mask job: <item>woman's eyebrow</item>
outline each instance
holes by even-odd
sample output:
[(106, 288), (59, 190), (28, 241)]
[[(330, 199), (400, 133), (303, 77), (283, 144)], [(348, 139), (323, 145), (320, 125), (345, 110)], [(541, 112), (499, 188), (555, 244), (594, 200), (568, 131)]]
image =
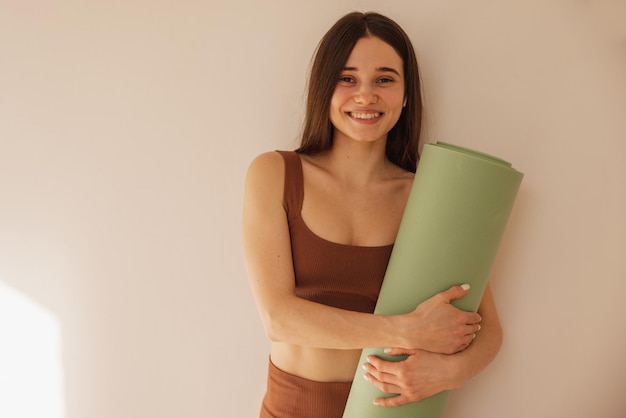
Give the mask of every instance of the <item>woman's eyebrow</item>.
[(400, 72), (395, 69), (391, 67), (380, 67), (376, 69), (376, 70), (380, 72), (390, 72), (394, 73), (399, 76), (400, 76)]
[[(395, 69), (391, 67), (379, 67), (375, 69), (378, 72), (390, 72), (394, 73), (399, 76), (400, 76), (400, 72)], [(344, 67), (344, 71), (356, 71), (359, 69), (356, 67)]]

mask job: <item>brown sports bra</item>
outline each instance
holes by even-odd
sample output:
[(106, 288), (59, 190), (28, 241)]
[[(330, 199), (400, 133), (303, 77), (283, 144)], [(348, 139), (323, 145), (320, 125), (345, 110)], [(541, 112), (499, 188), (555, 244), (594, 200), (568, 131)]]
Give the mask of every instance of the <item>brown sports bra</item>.
[(312, 232), (302, 219), (301, 212), (304, 196), (304, 186), (301, 160), (298, 154), (292, 151), (277, 151), (283, 156), (285, 163), (285, 177), (283, 202), (288, 219), (296, 284), (296, 295), (301, 298), (331, 306), (354, 311), (373, 313), (393, 246), (367, 247), (340, 244), (323, 239)]

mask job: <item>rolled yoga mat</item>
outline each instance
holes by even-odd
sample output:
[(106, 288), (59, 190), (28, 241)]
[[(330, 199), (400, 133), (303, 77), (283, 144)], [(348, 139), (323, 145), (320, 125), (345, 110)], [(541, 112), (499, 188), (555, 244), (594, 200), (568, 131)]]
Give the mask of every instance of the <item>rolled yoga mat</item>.
[[(447, 143), (425, 144), (403, 216), (375, 310), (375, 314), (395, 315), (411, 312), (418, 304), (453, 285), (471, 284), (469, 295), (452, 302), (456, 307), (468, 311), (477, 311), (484, 292), (493, 263), (522, 179), (523, 174), (513, 169), (510, 163), (489, 155)], [(396, 407), (384, 407), (373, 405), (374, 398), (394, 396), (379, 390), (363, 378), (364, 372), (361, 366), (371, 354), (388, 360), (399, 361), (405, 358), (386, 355), (381, 348), (365, 348), (362, 353), (344, 413), (343, 418), (443, 418), (450, 391), (444, 391), (423, 400)]]

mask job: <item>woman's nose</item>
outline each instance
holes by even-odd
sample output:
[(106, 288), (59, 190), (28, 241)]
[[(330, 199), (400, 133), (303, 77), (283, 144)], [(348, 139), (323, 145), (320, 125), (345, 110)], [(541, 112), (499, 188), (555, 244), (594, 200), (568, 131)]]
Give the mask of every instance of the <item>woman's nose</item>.
[(354, 99), (356, 103), (361, 104), (367, 104), (376, 103), (378, 98), (378, 97), (372, 86), (364, 83), (359, 86), (358, 90), (355, 95)]

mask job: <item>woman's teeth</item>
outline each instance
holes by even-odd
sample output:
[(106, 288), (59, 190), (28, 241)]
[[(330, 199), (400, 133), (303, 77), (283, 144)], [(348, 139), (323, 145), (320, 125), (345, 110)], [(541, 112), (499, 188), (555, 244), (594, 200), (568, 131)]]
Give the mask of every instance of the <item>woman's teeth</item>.
[(357, 119), (364, 119), (368, 120), (370, 119), (379, 118), (381, 115), (381, 113), (377, 112), (372, 113), (368, 113), (350, 112), (350, 116)]

